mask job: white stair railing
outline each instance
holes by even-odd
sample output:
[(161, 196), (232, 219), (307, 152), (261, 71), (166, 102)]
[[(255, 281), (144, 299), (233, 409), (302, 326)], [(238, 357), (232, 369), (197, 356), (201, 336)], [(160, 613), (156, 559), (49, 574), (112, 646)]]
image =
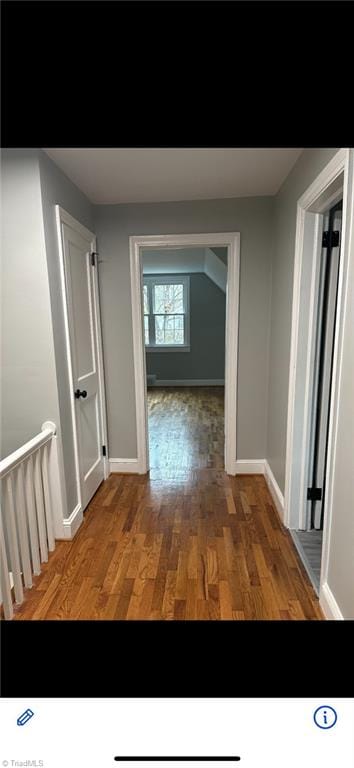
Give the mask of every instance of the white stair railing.
[(13, 603), (22, 604), (24, 597), (24, 588), (32, 588), (32, 576), (41, 573), (41, 563), (48, 561), (48, 552), (55, 549), (54, 524), (54, 512), (58, 487), (59, 472), (56, 439), (56, 425), (50, 421), (43, 423), (41, 432), (31, 440), (0, 462), (0, 476), (2, 487), (2, 499), (0, 521), (0, 599), (5, 619), (13, 619)]

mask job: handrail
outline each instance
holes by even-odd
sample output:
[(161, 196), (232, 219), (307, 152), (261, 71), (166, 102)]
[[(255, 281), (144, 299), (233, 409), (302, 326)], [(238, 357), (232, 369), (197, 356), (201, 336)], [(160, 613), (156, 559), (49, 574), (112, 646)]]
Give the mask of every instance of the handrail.
[(20, 605), (24, 598), (24, 590), (33, 587), (33, 576), (41, 574), (41, 564), (48, 561), (49, 553), (55, 549), (56, 523), (61, 510), (60, 499), (60, 473), (56, 427), (55, 422), (47, 421), (42, 424), (40, 433), (0, 462), (0, 477), (2, 485), (2, 501), (0, 511), (0, 599), (5, 620), (12, 620), (14, 613), (14, 604)]
[(4, 459), (0, 461), (0, 480), (4, 477), (39, 448), (49, 441), (56, 433), (56, 427), (55, 422), (47, 421), (42, 424), (40, 433)]

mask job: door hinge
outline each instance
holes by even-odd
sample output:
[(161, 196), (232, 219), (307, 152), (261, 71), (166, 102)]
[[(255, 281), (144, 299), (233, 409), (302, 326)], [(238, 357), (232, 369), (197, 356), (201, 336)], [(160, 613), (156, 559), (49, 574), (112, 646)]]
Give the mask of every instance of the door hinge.
[(106, 456), (106, 447), (104, 444), (102, 447), (102, 455), (105, 456)]
[(322, 247), (330, 249), (328, 248), (338, 247), (339, 243), (339, 239), (340, 233), (339, 231), (325, 231), (323, 232), (322, 241)]
[(96, 256), (98, 256), (98, 253), (96, 252), (91, 252), (91, 264), (92, 266), (96, 266)]
[(322, 489), (320, 488), (313, 487), (307, 489), (307, 500), (310, 501), (321, 501), (322, 497)]

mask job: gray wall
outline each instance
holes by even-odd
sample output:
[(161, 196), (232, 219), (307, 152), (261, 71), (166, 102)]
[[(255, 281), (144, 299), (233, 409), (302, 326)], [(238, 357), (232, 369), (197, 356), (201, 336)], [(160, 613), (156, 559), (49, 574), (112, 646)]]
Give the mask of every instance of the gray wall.
[(101, 291), (101, 306), (105, 363), (109, 442), (109, 455), (113, 458), (136, 458), (136, 428), (129, 259), (129, 235), (241, 231), (241, 258), (238, 395), (238, 422), (237, 457), (247, 459), (264, 458), (266, 449), (269, 321), (270, 313), (270, 267), (273, 242), (273, 198), (259, 197), (231, 199), (152, 204), (132, 204), (95, 206), (95, 225), (101, 262), (99, 266)]
[(303, 152), (281, 188), (275, 200), (275, 240), (272, 267), (271, 312), (269, 368), (268, 428), (266, 456), (282, 493), (285, 487), (285, 468), (287, 412), (290, 352), (292, 299), (297, 203), (299, 198), (333, 156), (337, 150), (318, 150), (314, 149)]
[(227, 264), (227, 257), (228, 259), (227, 253), (228, 249), (225, 247), (215, 247), (211, 249), (226, 266)]
[(190, 352), (146, 352), (147, 373), (156, 374), (158, 379), (224, 379), (225, 355), (225, 314), (226, 298), (224, 293), (204, 274), (193, 273), (189, 275), (190, 279)]
[(70, 399), (70, 386), (68, 376), (55, 215), (55, 204), (59, 204), (88, 228), (94, 229), (92, 207), (85, 197), (41, 150), (3, 150), (2, 155), (2, 340), (2, 403), (1, 456), (6, 456), (40, 431), (41, 424), (48, 419), (56, 423), (61, 440), (67, 498), (66, 515), (70, 515), (77, 503), (77, 498)]
[(42, 213), (38, 152), (29, 150), (3, 150), (2, 155), (2, 348), (2, 429), (1, 452), (2, 458), (18, 448), (40, 431), (43, 420), (52, 420), (59, 424), (59, 410), (51, 316), (51, 312)]
[(55, 213), (55, 204), (59, 205), (90, 230), (94, 231), (93, 213), (91, 204), (87, 199), (50, 159), (42, 150), (39, 154), (41, 193), (43, 212), (43, 218), (52, 311), (53, 330), (58, 389), (61, 418), (61, 434), (63, 450), (63, 457), (68, 505), (67, 511), (69, 516), (77, 504), (77, 490), (76, 486), (73, 432), (70, 398), (70, 386), (68, 373), (63, 310), (60, 276), (58, 244)]

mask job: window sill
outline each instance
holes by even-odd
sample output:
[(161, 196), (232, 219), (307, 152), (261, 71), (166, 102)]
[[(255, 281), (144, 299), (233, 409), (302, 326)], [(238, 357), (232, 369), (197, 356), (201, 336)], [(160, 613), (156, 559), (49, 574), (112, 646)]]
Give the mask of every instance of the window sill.
[(145, 346), (145, 351), (148, 353), (152, 352), (157, 353), (164, 352), (162, 353), (181, 352), (190, 352), (190, 345), (166, 346)]

